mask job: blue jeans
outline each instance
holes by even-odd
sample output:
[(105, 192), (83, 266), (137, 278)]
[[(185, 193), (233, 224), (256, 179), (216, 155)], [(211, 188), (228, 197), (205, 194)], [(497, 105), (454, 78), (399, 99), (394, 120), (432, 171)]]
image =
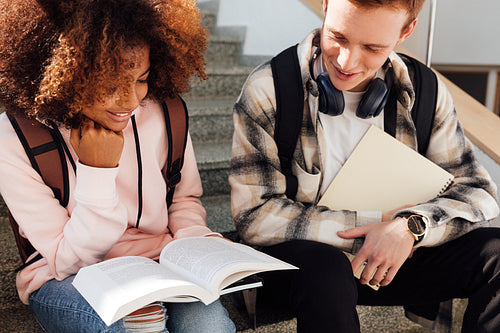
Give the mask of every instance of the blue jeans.
[[(52, 280), (45, 283), (41, 288), (30, 295), (29, 304), (30, 309), (44, 330), (49, 333), (91, 332), (129, 332), (121, 319), (110, 326), (106, 325), (88, 303), (72, 285), (74, 275), (62, 281)], [(194, 333), (213, 332), (217, 333), (236, 332), (235, 326), (219, 300), (207, 306), (200, 302), (188, 303), (165, 303), (166, 311), (166, 327), (164, 332), (174, 333), (179, 332), (186, 333), (190, 332)]]

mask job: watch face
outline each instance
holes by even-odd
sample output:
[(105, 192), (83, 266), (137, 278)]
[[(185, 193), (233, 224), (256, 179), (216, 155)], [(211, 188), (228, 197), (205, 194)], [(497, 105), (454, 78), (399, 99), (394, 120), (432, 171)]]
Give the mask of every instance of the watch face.
[(419, 216), (413, 215), (408, 218), (408, 223), (407, 221), (408, 228), (411, 232), (417, 236), (422, 236), (425, 232), (425, 225), (424, 223)]

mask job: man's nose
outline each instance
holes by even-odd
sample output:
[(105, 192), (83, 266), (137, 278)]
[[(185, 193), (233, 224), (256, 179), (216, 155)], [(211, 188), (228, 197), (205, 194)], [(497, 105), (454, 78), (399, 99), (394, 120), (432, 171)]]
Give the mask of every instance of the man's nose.
[(339, 54), (338, 60), (337, 61), (341, 68), (340, 69), (345, 72), (349, 73), (354, 72), (355, 68), (358, 66), (359, 58), (359, 52), (354, 48), (341, 48)]

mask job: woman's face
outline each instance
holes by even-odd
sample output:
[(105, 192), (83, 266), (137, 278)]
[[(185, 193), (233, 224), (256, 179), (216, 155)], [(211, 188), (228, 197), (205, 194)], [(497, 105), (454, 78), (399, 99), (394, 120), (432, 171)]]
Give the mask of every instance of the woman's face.
[(96, 102), (92, 105), (83, 108), (82, 114), (105, 128), (118, 132), (123, 130), (131, 117), (132, 113), (146, 96), (148, 91), (148, 78), (150, 70), (150, 47), (146, 45), (122, 51), (122, 58), (135, 64), (127, 74), (133, 79), (124, 87), (118, 87), (117, 91), (108, 97), (103, 101)]

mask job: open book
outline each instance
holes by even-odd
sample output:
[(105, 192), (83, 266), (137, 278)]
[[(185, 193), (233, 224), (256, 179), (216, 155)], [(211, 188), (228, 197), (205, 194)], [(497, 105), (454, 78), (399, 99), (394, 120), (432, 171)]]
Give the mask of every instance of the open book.
[(362, 139), (327, 189), (318, 204), (325, 206), (333, 210), (376, 211), (386, 212), (407, 205), (412, 205), (426, 202), (441, 194), (453, 180), (453, 175), (375, 126), (372, 125)]
[(242, 244), (236, 243), (217, 237), (189, 237), (175, 240), (166, 245), (160, 256), (159, 263), (148, 258), (131, 256), (111, 259), (82, 268), (77, 274), (73, 282), (75, 287), (94, 309), (108, 326), (130, 313), (155, 301), (176, 302), (201, 301), (207, 305), (218, 299), (222, 293), (260, 286), (261, 283), (233, 287), (235, 282), (259, 272), (275, 270), (296, 269), (296, 267)]

